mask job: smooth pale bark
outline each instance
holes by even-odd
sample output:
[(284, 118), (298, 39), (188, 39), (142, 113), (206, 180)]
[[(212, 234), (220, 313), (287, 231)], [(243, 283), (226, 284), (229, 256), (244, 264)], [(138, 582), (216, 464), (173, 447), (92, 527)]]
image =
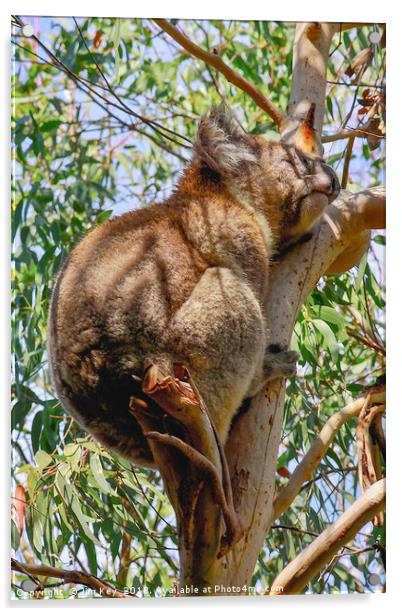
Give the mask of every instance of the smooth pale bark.
[(281, 139), (288, 143), (297, 142), (296, 136), (300, 123), (306, 116), (313, 103), (315, 106), (314, 125), (317, 148), (317, 153), (322, 154), (323, 150), (320, 137), (322, 130), (325, 108), (326, 81), (328, 57), (331, 40), (339, 25), (326, 23), (311, 22), (309, 23), (299, 23), (296, 27), (293, 54), (292, 88), (288, 108), (289, 119), (281, 133)]

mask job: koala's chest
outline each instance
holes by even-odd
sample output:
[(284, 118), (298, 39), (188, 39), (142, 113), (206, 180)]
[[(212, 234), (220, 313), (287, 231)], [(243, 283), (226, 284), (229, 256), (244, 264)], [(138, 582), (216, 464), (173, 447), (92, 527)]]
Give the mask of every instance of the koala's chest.
[(227, 209), (214, 209), (210, 207), (200, 212), (194, 212), (188, 224), (187, 231), (189, 239), (209, 265), (223, 267), (227, 267), (247, 280), (259, 294), (263, 292), (265, 287), (269, 269), (269, 264), (273, 251), (273, 242), (270, 227), (264, 218), (257, 213), (234, 207)]

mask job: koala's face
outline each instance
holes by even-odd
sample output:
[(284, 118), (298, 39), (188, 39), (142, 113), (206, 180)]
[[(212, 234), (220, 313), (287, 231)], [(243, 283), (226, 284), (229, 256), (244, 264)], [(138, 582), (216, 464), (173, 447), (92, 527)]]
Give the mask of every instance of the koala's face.
[(212, 110), (210, 115), (201, 120), (194, 148), (196, 152), (211, 169), (220, 174), (229, 190), (237, 197), (250, 202), (264, 212), (267, 219), (281, 242), (289, 242), (306, 232), (322, 213), (327, 206), (339, 194), (340, 186), (335, 172), (319, 158), (313, 155), (307, 155), (296, 148), (279, 142), (269, 141), (261, 136), (248, 135), (244, 133), (233, 116), (223, 107)]
[(275, 217), (276, 213), (281, 212), (280, 224), (282, 240), (287, 241), (304, 233), (311, 227), (324, 210), (339, 194), (340, 186), (336, 173), (317, 156), (306, 154), (294, 147), (277, 142), (270, 142), (262, 137), (249, 137), (250, 142), (257, 153), (255, 164), (250, 166), (249, 171), (250, 180), (258, 185), (261, 192), (261, 202), (265, 204), (267, 217)]

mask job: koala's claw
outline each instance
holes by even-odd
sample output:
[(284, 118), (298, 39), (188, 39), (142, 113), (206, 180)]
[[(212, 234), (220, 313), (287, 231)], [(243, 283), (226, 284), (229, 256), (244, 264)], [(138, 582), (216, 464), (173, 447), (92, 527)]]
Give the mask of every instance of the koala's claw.
[(282, 351), (278, 353), (272, 354), (270, 354), (271, 360), (273, 355), (276, 359), (277, 359), (278, 363), (289, 364), (296, 364), (300, 357), (299, 353), (297, 351), (287, 350), (286, 351)]
[(278, 378), (285, 378), (293, 376), (297, 373), (297, 362), (300, 354), (295, 351), (287, 350), (288, 351), (268, 352), (266, 353), (264, 361), (264, 375), (267, 383), (268, 382)]

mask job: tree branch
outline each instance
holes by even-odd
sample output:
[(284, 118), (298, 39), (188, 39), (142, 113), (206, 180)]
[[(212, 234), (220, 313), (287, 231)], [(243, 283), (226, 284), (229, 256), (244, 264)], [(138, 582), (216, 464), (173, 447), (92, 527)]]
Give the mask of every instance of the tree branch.
[(271, 521), (272, 522), (279, 518), (283, 512), (287, 510), (298, 494), (303, 484), (310, 479), (342, 426), (353, 417), (358, 416), (363, 407), (368, 401), (382, 404), (385, 400), (385, 391), (374, 393), (364, 398), (362, 397), (347, 405), (342, 410), (331, 416), (324, 426), (306, 454), (303, 459), (292, 474), (287, 484), (279, 493), (274, 502)]
[[(354, 194), (349, 193), (349, 197), (345, 197), (347, 193), (346, 191), (341, 194), (342, 199), (346, 198), (347, 208), (343, 210), (344, 219), (343, 224), (347, 223), (349, 218), (349, 230), (345, 226), (344, 233), (344, 239), (345, 241), (343, 249), (337, 256), (335, 260), (330, 264), (325, 273), (327, 275), (332, 275), (345, 272), (358, 263), (368, 247), (371, 235), (370, 229), (385, 229), (386, 205), (386, 195), (384, 187), (377, 187)], [(339, 234), (336, 229), (336, 217), (333, 225), (335, 237)]]
[(212, 67), (225, 76), (228, 81), (249, 95), (261, 109), (265, 111), (273, 120), (280, 130), (286, 120), (286, 115), (268, 99), (250, 82), (226, 64), (223, 61), (218, 55), (208, 52), (197, 45), (166, 19), (154, 19), (155, 23), (168, 34), (187, 51), (192, 55), (202, 60), (208, 65)]
[(340, 140), (346, 139), (350, 139), (351, 137), (360, 138), (371, 136), (379, 137), (381, 139), (385, 139), (385, 136), (378, 135), (372, 131), (367, 130), (364, 125), (359, 128), (348, 130), (342, 130), (339, 132), (332, 135), (323, 135), (321, 139), (322, 143), (328, 143)]
[(293, 143), (301, 121), (306, 117), (312, 104), (315, 105), (314, 126), (317, 148), (317, 152), (322, 154), (321, 135), (325, 110), (325, 103), (327, 68), (330, 44), (334, 34), (339, 28), (339, 24), (311, 22), (297, 24), (293, 49), (292, 89), (288, 107), (288, 113), (291, 118), (282, 132), (282, 140), (288, 143)]
[(386, 349), (384, 345), (379, 343), (364, 335), (359, 334), (349, 327), (346, 327), (346, 333), (360, 342), (364, 345), (374, 350), (383, 356), (387, 355), (386, 354)]
[(43, 576), (52, 578), (61, 579), (66, 583), (81, 584), (94, 590), (102, 596), (106, 598), (126, 598), (133, 597), (137, 598), (134, 594), (123, 592), (109, 583), (104, 581), (97, 577), (81, 571), (60, 569), (45, 565), (36, 565), (25, 563), (21, 563), (12, 558), (11, 561), (11, 569), (29, 576)]
[(371, 235), (370, 231), (365, 230), (359, 233), (356, 233), (354, 239), (337, 258), (325, 272), (326, 275), (336, 275), (350, 270), (354, 265), (358, 264), (360, 260), (368, 248), (370, 243)]
[(297, 594), (303, 589), (320, 569), (334, 557), (339, 549), (352, 539), (361, 528), (376, 515), (384, 509), (385, 503), (385, 479), (382, 479), (371, 486), (356, 502), (343, 513), (335, 523), (330, 526), (306, 548), (277, 576), (272, 585), (271, 595), (284, 594)]
[(368, 189), (355, 194), (349, 201), (349, 206), (351, 211), (351, 215), (355, 218), (358, 230), (371, 229), (385, 229), (386, 223), (386, 196), (385, 187), (376, 187)]
[(341, 184), (341, 189), (346, 189), (347, 187), (349, 176), (349, 169), (350, 163), (352, 156), (355, 137), (352, 134), (349, 138), (346, 150), (343, 169)]

